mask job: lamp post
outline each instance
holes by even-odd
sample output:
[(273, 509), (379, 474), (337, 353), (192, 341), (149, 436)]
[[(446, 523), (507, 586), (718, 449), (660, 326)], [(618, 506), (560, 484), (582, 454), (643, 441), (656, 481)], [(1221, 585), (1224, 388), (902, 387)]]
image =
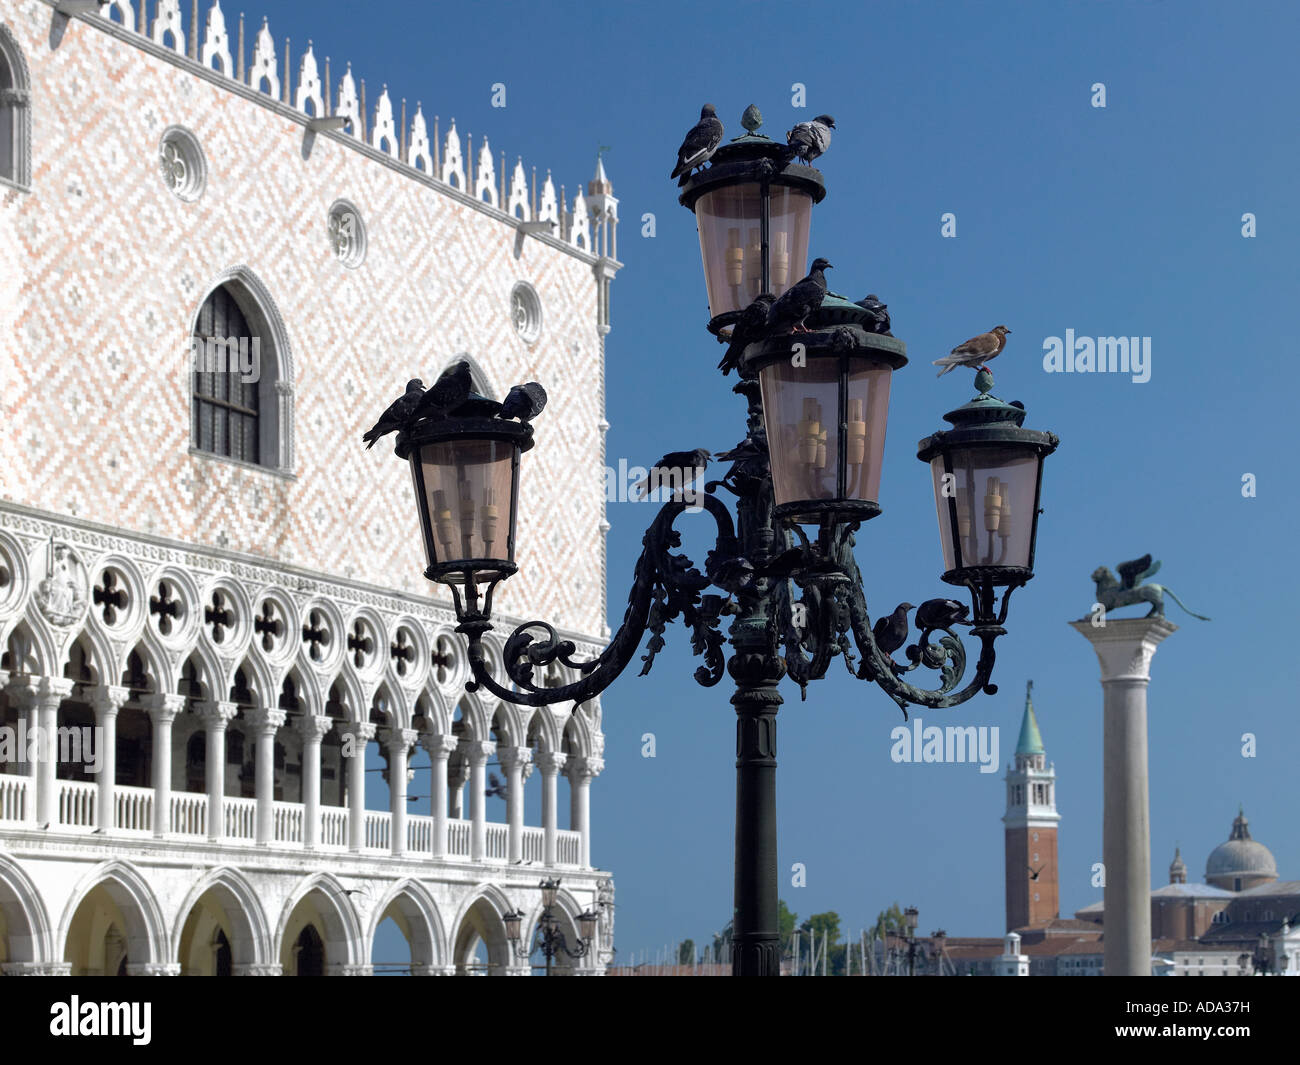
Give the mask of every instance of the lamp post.
[[(652, 667), (668, 622), (680, 618), (691, 631), (692, 649), (704, 659), (694, 678), (706, 687), (731, 674), (737, 720), (734, 974), (779, 975), (775, 779), (778, 684), (787, 674), (804, 692), (841, 655), (855, 677), (876, 684), (900, 706), (955, 707), (981, 692), (993, 694), (994, 641), (1004, 633), (1010, 593), (1032, 579), (1043, 460), (1059, 443), (1053, 434), (1023, 429), (1024, 407), (993, 398), (991, 374), (979, 373), (976, 398), (946, 416), (953, 427), (921, 440), (917, 457), (931, 466), (944, 560), (943, 581), (969, 591), (974, 615), (930, 612), (901, 663), (877, 645), (853, 545), (862, 524), (877, 515), (891, 376), (906, 365), (905, 344), (891, 335), (885, 314), (830, 294), (796, 334), (761, 329), (740, 355), (738, 393), (747, 403), (746, 437), (730, 454), (731, 469), (690, 497), (679, 491), (662, 506), (643, 539), (622, 624), (600, 656), (587, 661), (545, 621), (528, 621), (509, 634), (502, 655), (507, 684), (492, 675), (484, 650), (494, 588), (512, 574), (519, 458), (532, 444), (531, 427), (506, 419), (499, 405), (477, 396), (435, 420), (410, 423), (398, 435), (397, 454), (411, 463), (431, 580), (449, 584), (473, 679), (466, 686), (518, 705), (579, 704), (599, 695), (621, 675), (650, 631), (642, 675)], [(787, 153), (749, 121), (746, 134), (717, 149), (709, 167), (688, 179), (679, 199), (696, 214), (714, 336), (727, 340), (745, 308), (761, 295), (778, 295), (802, 277), (809, 249), (812, 207), (826, 195), (820, 171), (790, 161)], [(681, 552), (675, 521), (686, 509), (707, 511), (717, 528), (702, 571)], [(568, 685), (547, 688), (533, 674), (558, 661), (580, 677)], [(954, 627), (965, 624), (981, 649), (969, 681), (965, 646)], [(939, 674), (934, 689), (912, 684), (908, 676), (921, 667)], [(724, 491), (735, 499), (736, 519), (722, 500)]]
[(1276, 945), (1271, 941), (1266, 933), (1261, 933), (1253, 951), (1239, 955), (1238, 962), (1240, 975), (1244, 976), (1249, 974), (1266, 976), (1285, 972), (1289, 963), (1289, 956), (1283, 953), (1279, 955)]
[(560, 882), (558, 878), (544, 880), (540, 885), (543, 907), (531, 944), (527, 950), (523, 949), (521, 934), (523, 913), (517, 910), (504, 915), (507, 937), (516, 958), (528, 958), (539, 949), (545, 957), (546, 976), (552, 976), (553, 959), (561, 952), (573, 959), (581, 958), (589, 952), (594, 942), (599, 918), (597, 912), (587, 911), (578, 915), (579, 932), (577, 942), (571, 948), (553, 912)]

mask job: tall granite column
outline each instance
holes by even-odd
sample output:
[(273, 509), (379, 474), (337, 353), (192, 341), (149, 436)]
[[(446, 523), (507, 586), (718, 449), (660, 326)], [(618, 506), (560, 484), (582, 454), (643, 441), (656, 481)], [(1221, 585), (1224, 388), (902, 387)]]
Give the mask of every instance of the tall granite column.
[(1158, 644), (1178, 628), (1163, 617), (1116, 618), (1070, 622), (1091, 643), (1099, 661), (1104, 694), (1103, 755), (1104, 817), (1103, 821), (1104, 903), (1104, 973), (1108, 976), (1147, 976), (1151, 974), (1150, 859), (1147, 704), (1146, 699), (1150, 665)]

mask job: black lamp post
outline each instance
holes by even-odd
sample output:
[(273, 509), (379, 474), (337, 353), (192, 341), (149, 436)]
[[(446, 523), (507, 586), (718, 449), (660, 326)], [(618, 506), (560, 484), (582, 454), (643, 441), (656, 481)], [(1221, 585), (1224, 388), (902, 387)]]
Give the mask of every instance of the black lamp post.
[(527, 950), (523, 948), (521, 936), (523, 913), (517, 910), (503, 916), (508, 940), (516, 957), (527, 958), (540, 949), (545, 957), (546, 976), (552, 976), (553, 959), (561, 952), (574, 960), (587, 955), (595, 939), (599, 917), (597, 913), (588, 911), (578, 915), (579, 932), (577, 941), (571, 948), (553, 912), (560, 881), (556, 878), (543, 881), (540, 885), (543, 907), (531, 944)]
[(1240, 973), (1245, 976), (1249, 970), (1255, 975), (1267, 976), (1285, 972), (1289, 963), (1289, 957), (1284, 953), (1279, 955), (1276, 947), (1265, 933), (1261, 933), (1254, 949), (1251, 953), (1242, 953), (1238, 959)]
[[(977, 376), (978, 397), (947, 416), (954, 428), (922, 440), (919, 456), (934, 472), (946, 582), (969, 589), (974, 613), (952, 602), (928, 612), (902, 663), (878, 646), (852, 547), (862, 523), (877, 516), (891, 375), (906, 365), (905, 345), (888, 333), (888, 317), (870, 306), (830, 295), (797, 334), (764, 331), (744, 347), (735, 391), (747, 401), (747, 437), (731, 454), (729, 471), (689, 499), (679, 492), (661, 508), (644, 537), (623, 622), (605, 650), (592, 661), (575, 660), (576, 647), (545, 621), (527, 621), (507, 638), (502, 657), (508, 685), (492, 675), (483, 649), (495, 586), (512, 572), (519, 455), (532, 444), (529, 426), (510, 422), (497, 405), (478, 396), (435, 420), (405, 426), (396, 453), (412, 462), (430, 579), (450, 584), (473, 678), (467, 685), (520, 705), (580, 704), (602, 693), (628, 667), (648, 629), (652, 634), (641, 675), (652, 667), (668, 622), (681, 617), (704, 664), (693, 675), (705, 687), (732, 676), (737, 717), (734, 974), (779, 975), (775, 782), (778, 684), (787, 673), (804, 691), (841, 655), (856, 677), (875, 683), (900, 706), (953, 707), (982, 692), (993, 694), (994, 641), (1004, 633), (1010, 593), (1032, 577), (1042, 459), (1058, 445), (1055, 435), (1023, 430), (1024, 407), (992, 398), (988, 373)], [(717, 149), (709, 167), (688, 179), (679, 198), (697, 216), (713, 332), (722, 341), (757, 295), (778, 295), (803, 276), (809, 247), (812, 207), (826, 195), (820, 171), (789, 161), (781, 146), (747, 122), (748, 133)], [(705, 508), (718, 527), (702, 571), (680, 552), (674, 521), (688, 508)], [(579, 680), (548, 688), (533, 673), (557, 661), (577, 671)], [(967, 623), (981, 650), (974, 674), (965, 684), (966, 649), (954, 626)], [(938, 672), (938, 686), (930, 690), (910, 683), (907, 675), (922, 667)], [(736, 520), (721, 500), (721, 489), (735, 497)]]

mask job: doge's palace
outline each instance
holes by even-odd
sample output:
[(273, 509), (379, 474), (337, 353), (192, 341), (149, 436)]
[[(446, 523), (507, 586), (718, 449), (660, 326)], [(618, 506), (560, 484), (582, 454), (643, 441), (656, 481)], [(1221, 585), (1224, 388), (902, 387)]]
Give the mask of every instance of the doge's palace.
[(617, 203), (603, 165), (572, 189), (499, 150), (497, 130), (468, 132), (451, 115), (362, 80), (349, 66), (204, 0), (119, 0), (67, 14), (55, 0), (0, 0), (0, 913), (0, 971), (13, 975), (371, 974), (378, 928), (391, 920), (408, 943), (412, 975), (529, 973), (507, 941), (503, 915), (521, 909), (526, 940), (541, 917), (541, 880), (559, 877), (558, 918), (572, 943), (582, 911), (601, 914), (592, 951), (561, 966), (571, 974), (601, 974), (613, 955), (613, 880), (592, 861), (590, 792), (604, 762), (600, 704), (524, 709), (464, 691), (467, 668), (450, 601), (426, 581), (409, 473), (387, 440), (367, 451), (359, 436), (414, 375), (429, 383), (457, 358), (470, 360), (477, 390), (499, 400), (514, 382), (540, 380), (551, 395), (520, 477), (518, 572), (498, 591), (497, 668), (504, 634), (526, 618), (547, 618), (588, 657), (605, 647), (604, 349), (617, 256)]

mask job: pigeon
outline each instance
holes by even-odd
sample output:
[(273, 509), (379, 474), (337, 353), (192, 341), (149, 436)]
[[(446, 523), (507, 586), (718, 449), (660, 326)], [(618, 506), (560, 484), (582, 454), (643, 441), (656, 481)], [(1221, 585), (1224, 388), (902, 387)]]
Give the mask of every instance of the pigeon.
[(812, 264), (808, 276), (792, 286), (775, 301), (771, 308), (768, 325), (772, 333), (806, 332), (805, 319), (822, 305), (827, 291), (824, 269), (833, 268), (828, 261), (819, 257)]
[(943, 367), (937, 376), (942, 376), (954, 368), (961, 366), (973, 367), (978, 370), (986, 369), (985, 363), (996, 357), (1005, 347), (1006, 337), (1011, 331), (1003, 325), (997, 325), (989, 332), (976, 336), (955, 347), (949, 355), (932, 363)]
[(811, 121), (798, 123), (787, 133), (787, 144), (794, 157), (804, 159), (807, 163), (811, 163), (826, 151), (831, 141), (831, 131), (836, 129), (834, 119), (829, 115), (824, 114), (816, 117)]
[(949, 628), (957, 624), (971, 624), (966, 619), (969, 609), (966, 605), (951, 599), (940, 598), (926, 601), (917, 608), (915, 622), (920, 630)]
[(903, 602), (891, 614), (878, 620), (872, 630), (873, 637), (878, 648), (886, 654), (891, 654), (900, 648), (906, 640), (909, 630), (907, 612), (914, 608), (912, 604)]
[(716, 115), (716, 110), (712, 104), (706, 104), (701, 108), (700, 120), (688, 133), (678, 151), (677, 163), (669, 178), (680, 178), (679, 186), (685, 185), (693, 169), (700, 167), (710, 159), (722, 140), (724, 129), (723, 125)]
[(367, 449), (371, 449), (379, 439), (391, 432), (400, 430), (410, 421), (424, 391), (421, 379), (411, 379), (407, 384), (404, 394), (392, 403), (380, 417), (373, 427), (364, 434), (362, 439), (367, 442)]
[(488, 785), (484, 790), (485, 797), (498, 797), (504, 799), (508, 798), (508, 786), (499, 779), (495, 773), (489, 773), (489, 780)]
[(887, 309), (887, 305), (881, 302), (875, 294), (869, 294), (861, 300), (856, 301), (856, 305), (867, 311), (873, 319), (871, 330), (875, 334), (890, 335), (890, 319)]
[(727, 351), (717, 366), (726, 375), (734, 368), (739, 368), (741, 355), (749, 344), (761, 339), (766, 335), (769, 315), (776, 298), (767, 292), (758, 296), (741, 314), (733, 326)]
[(441, 417), (451, 410), (463, 404), (470, 394), (472, 387), (471, 372), (469, 362), (462, 359), (442, 373), (433, 386), (423, 394), (414, 411), (414, 418)]
[(661, 485), (679, 489), (685, 488), (700, 477), (712, 457), (711, 453), (705, 449), (696, 449), (688, 452), (673, 452), (666, 455), (650, 469), (648, 476), (634, 487), (640, 497), (644, 498)]
[(517, 418), (523, 422), (529, 422), (544, 410), (547, 400), (547, 395), (542, 385), (536, 382), (531, 382), (512, 387), (502, 403), (499, 417), (506, 419)]

